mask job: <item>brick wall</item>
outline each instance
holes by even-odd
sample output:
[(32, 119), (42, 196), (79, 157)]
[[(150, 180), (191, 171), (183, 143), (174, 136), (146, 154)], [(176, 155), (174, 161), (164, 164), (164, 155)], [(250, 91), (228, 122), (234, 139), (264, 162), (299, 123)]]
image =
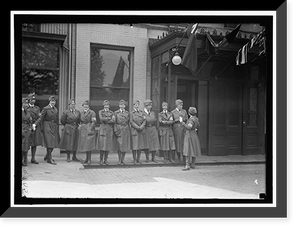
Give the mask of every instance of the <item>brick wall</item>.
[(148, 42), (147, 29), (135, 27), (131, 28), (127, 25), (103, 24), (77, 24), (76, 53), (76, 81), (75, 96), (77, 103), (77, 107), (81, 109), (81, 104), (84, 100), (89, 99), (90, 83), (90, 44), (94, 43), (119, 46), (133, 48), (133, 62), (132, 85), (131, 89), (132, 93), (132, 99), (130, 99), (130, 105), (131, 107), (132, 100), (139, 99), (142, 103), (145, 99), (150, 97), (150, 84), (151, 75), (146, 65), (151, 65), (151, 61), (149, 61), (149, 53), (147, 53), (148, 47)]

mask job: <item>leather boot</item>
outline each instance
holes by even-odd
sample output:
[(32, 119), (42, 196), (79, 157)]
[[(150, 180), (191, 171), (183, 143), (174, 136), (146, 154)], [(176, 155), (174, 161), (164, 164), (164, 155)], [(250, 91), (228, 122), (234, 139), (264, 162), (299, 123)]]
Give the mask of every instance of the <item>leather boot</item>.
[(179, 152), (177, 152), (178, 162), (181, 162), (181, 153)]
[(170, 163), (175, 163), (175, 161), (173, 159), (173, 154), (175, 158), (174, 151), (171, 150), (168, 152), (169, 158)]
[(148, 150), (144, 150), (145, 152), (146, 159), (146, 163), (149, 163), (149, 151)]
[(31, 149), (31, 163), (38, 164), (40, 164), (36, 161), (35, 157), (36, 151), (36, 146), (32, 146)]
[(126, 165), (124, 161), (126, 152), (122, 152), (121, 155), (121, 163), (122, 165)]
[(140, 162), (141, 150), (138, 150), (137, 153), (137, 159), (136, 163), (141, 164), (143, 163)]
[(157, 163), (156, 159), (155, 158), (155, 151), (153, 151), (151, 152), (152, 156), (152, 161), (156, 163)]
[(162, 162), (167, 163), (168, 161), (168, 156), (167, 158), (168, 154), (168, 151), (163, 151), (164, 155), (164, 161)]
[(104, 163), (105, 165), (109, 165), (108, 160), (107, 162), (108, 158), (108, 151), (106, 151), (104, 152), (105, 156), (104, 159)]
[(182, 169), (182, 171), (185, 171), (190, 170), (189, 159), (187, 156), (185, 159), (186, 160), (185, 163), (186, 163), (185, 168)]
[(136, 150), (132, 150), (133, 158), (133, 164), (136, 165), (136, 153), (137, 151)]
[(27, 152), (22, 151), (22, 166), (28, 166)]
[(70, 151), (67, 151), (67, 158), (66, 160), (69, 164), (70, 160)]
[(100, 151), (100, 165), (103, 165), (104, 151)]
[(87, 150), (86, 154), (86, 158), (83, 163), (86, 164), (88, 161), (89, 150), (88, 152)]
[(87, 154), (87, 160), (86, 164), (89, 165), (91, 164), (91, 151), (88, 151)]
[(76, 155), (76, 151), (73, 151), (72, 161), (80, 162)]
[(122, 159), (121, 161), (122, 157), (121, 151), (118, 151), (118, 165), (121, 165)]
[(192, 162), (190, 166), (192, 169), (196, 169), (195, 168), (196, 157), (192, 157)]
[(48, 154), (48, 158), (47, 163), (49, 163), (53, 165), (58, 165), (56, 163), (52, 158), (52, 154), (53, 148), (48, 148), (47, 150)]

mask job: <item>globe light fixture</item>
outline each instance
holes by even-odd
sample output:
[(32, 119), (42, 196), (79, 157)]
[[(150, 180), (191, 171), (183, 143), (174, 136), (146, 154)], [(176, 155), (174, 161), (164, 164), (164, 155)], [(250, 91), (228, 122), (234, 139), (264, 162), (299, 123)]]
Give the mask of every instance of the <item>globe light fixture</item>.
[(175, 54), (172, 59), (172, 63), (177, 66), (178, 65), (180, 65), (182, 60), (181, 57), (180, 57), (178, 52), (176, 50)]

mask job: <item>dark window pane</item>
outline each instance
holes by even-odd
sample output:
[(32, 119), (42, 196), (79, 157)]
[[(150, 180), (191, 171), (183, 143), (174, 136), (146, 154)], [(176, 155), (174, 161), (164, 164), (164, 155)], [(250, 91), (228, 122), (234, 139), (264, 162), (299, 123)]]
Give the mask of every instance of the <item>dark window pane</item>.
[(129, 87), (130, 80), (129, 76), (130, 76), (130, 67), (129, 63), (130, 57), (130, 52), (128, 51), (115, 50), (105, 49), (101, 49), (97, 47), (91, 47), (91, 87), (96, 86), (102, 86), (125, 87)]
[[(28, 40), (23, 40), (22, 43), (22, 96), (26, 97), (29, 93), (34, 92), (36, 93), (36, 105), (42, 108), (48, 104), (48, 99), (51, 95), (55, 95), (56, 97), (58, 99), (59, 84), (59, 43), (40, 42)], [(56, 105), (58, 109), (58, 100), (57, 100)]]

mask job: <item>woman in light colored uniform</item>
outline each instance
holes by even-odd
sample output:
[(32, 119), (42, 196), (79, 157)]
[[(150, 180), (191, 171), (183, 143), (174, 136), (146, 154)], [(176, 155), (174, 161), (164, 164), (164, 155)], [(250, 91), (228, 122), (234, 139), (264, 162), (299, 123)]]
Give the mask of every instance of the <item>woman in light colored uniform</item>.
[(162, 105), (163, 111), (158, 114), (159, 125), (158, 132), (160, 140), (160, 149), (164, 154), (164, 160), (165, 164), (168, 161), (172, 163), (174, 163), (175, 153), (176, 148), (175, 145), (174, 135), (172, 127), (174, 120), (171, 112), (168, 112), (168, 103), (163, 101)]
[(200, 126), (199, 120), (196, 115), (197, 111), (195, 107), (190, 107), (188, 111), (190, 116), (186, 123), (181, 119), (180, 118), (180, 122), (186, 129), (184, 140), (183, 155), (185, 156), (185, 160), (186, 164), (184, 169), (181, 170), (185, 171), (191, 168), (195, 168), (196, 157), (200, 156), (201, 154), (201, 148), (199, 138), (196, 131)]
[(71, 151), (73, 155), (72, 158), (73, 161), (79, 161), (76, 156), (77, 149), (78, 143), (78, 127), (80, 120), (80, 113), (79, 111), (75, 109), (75, 104), (76, 106), (74, 99), (70, 99), (72, 100), (69, 100), (69, 108), (65, 111), (63, 113), (60, 120), (62, 125), (64, 125), (64, 127), (62, 133), (62, 137), (60, 143), (60, 147), (61, 149), (65, 149), (67, 153), (67, 162), (70, 162), (70, 159)]
[(145, 132), (146, 118), (143, 112), (139, 108), (140, 102), (137, 100), (133, 103), (134, 109), (130, 114), (130, 118), (131, 142), (131, 146), (133, 157), (133, 163), (136, 164), (136, 163), (141, 164), (140, 160), (141, 150), (145, 148), (143, 136), (145, 135)]
[(96, 132), (95, 128), (96, 124), (96, 113), (92, 110), (89, 107), (89, 101), (87, 100), (81, 105), (83, 106), (83, 110), (80, 114), (79, 136), (78, 141), (78, 151), (82, 152), (86, 152), (86, 158), (84, 162), (85, 164), (90, 165), (91, 163), (91, 152), (96, 149)]
[(115, 112), (115, 116), (116, 120), (114, 126), (114, 131), (116, 138), (116, 147), (118, 154), (118, 165), (125, 165), (124, 161), (126, 152), (130, 151), (131, 149), (130, 145), (131, 143), (131, 139), (129, 123), (130, 118), (129, 113), (129, 112), (125, 110), (126, 105), (124, 100), (120, 100), (119, 103), (119, 109)]
[(152, 108), (152, 101), (150, 100), (145, 100), (144, 105), (144, 113), (146, 120), (146, 124), (145, 128), (146, 132), (146, 136), (144, 136), (145, 150), (144, 148), (146, 155), (146, 162), (149, 162), (149, 151), (150, 151), (152, 156), (151, 160), (156, 163), (157, 163), (155, 156), (156, 152), (158, 152), (160, 148), (160, 145), (158, 135), (157, 126), (157, 121), (155, 113), (151, 110)]
[(183, 106), (183, 102), (181, 99), (177, 99), (175, 102), (176, 108), (171, 112), (174, 120), (173, 129), (175, 141), (176, 148), (178, 160), (179, 162), (181, 161), (181, 157), (183, 150), (183, 145), (185, 130), (186, 130), (184, 126), (180, 123), (180, 117), (185, 122), (187, 121), (188, 117), (186, 110), (182, 108)]
[[(108, 100), (104, 100), (103, 105), (104, 109), (103, 109), (99, 111), (100, 125), (98, 132), (97, 144), (97, 148), (100, 152), (100, 165), (104, 165), (102, 164), (108, 165), (108, 157), (109, 151), (113, 151), (113, 129), (115, 121), (115, 116), (113, 111), (109, 110), (110, 106), (110, 102)], [(104, 161), (103, 163), (103, 159), (104, 157)]]

